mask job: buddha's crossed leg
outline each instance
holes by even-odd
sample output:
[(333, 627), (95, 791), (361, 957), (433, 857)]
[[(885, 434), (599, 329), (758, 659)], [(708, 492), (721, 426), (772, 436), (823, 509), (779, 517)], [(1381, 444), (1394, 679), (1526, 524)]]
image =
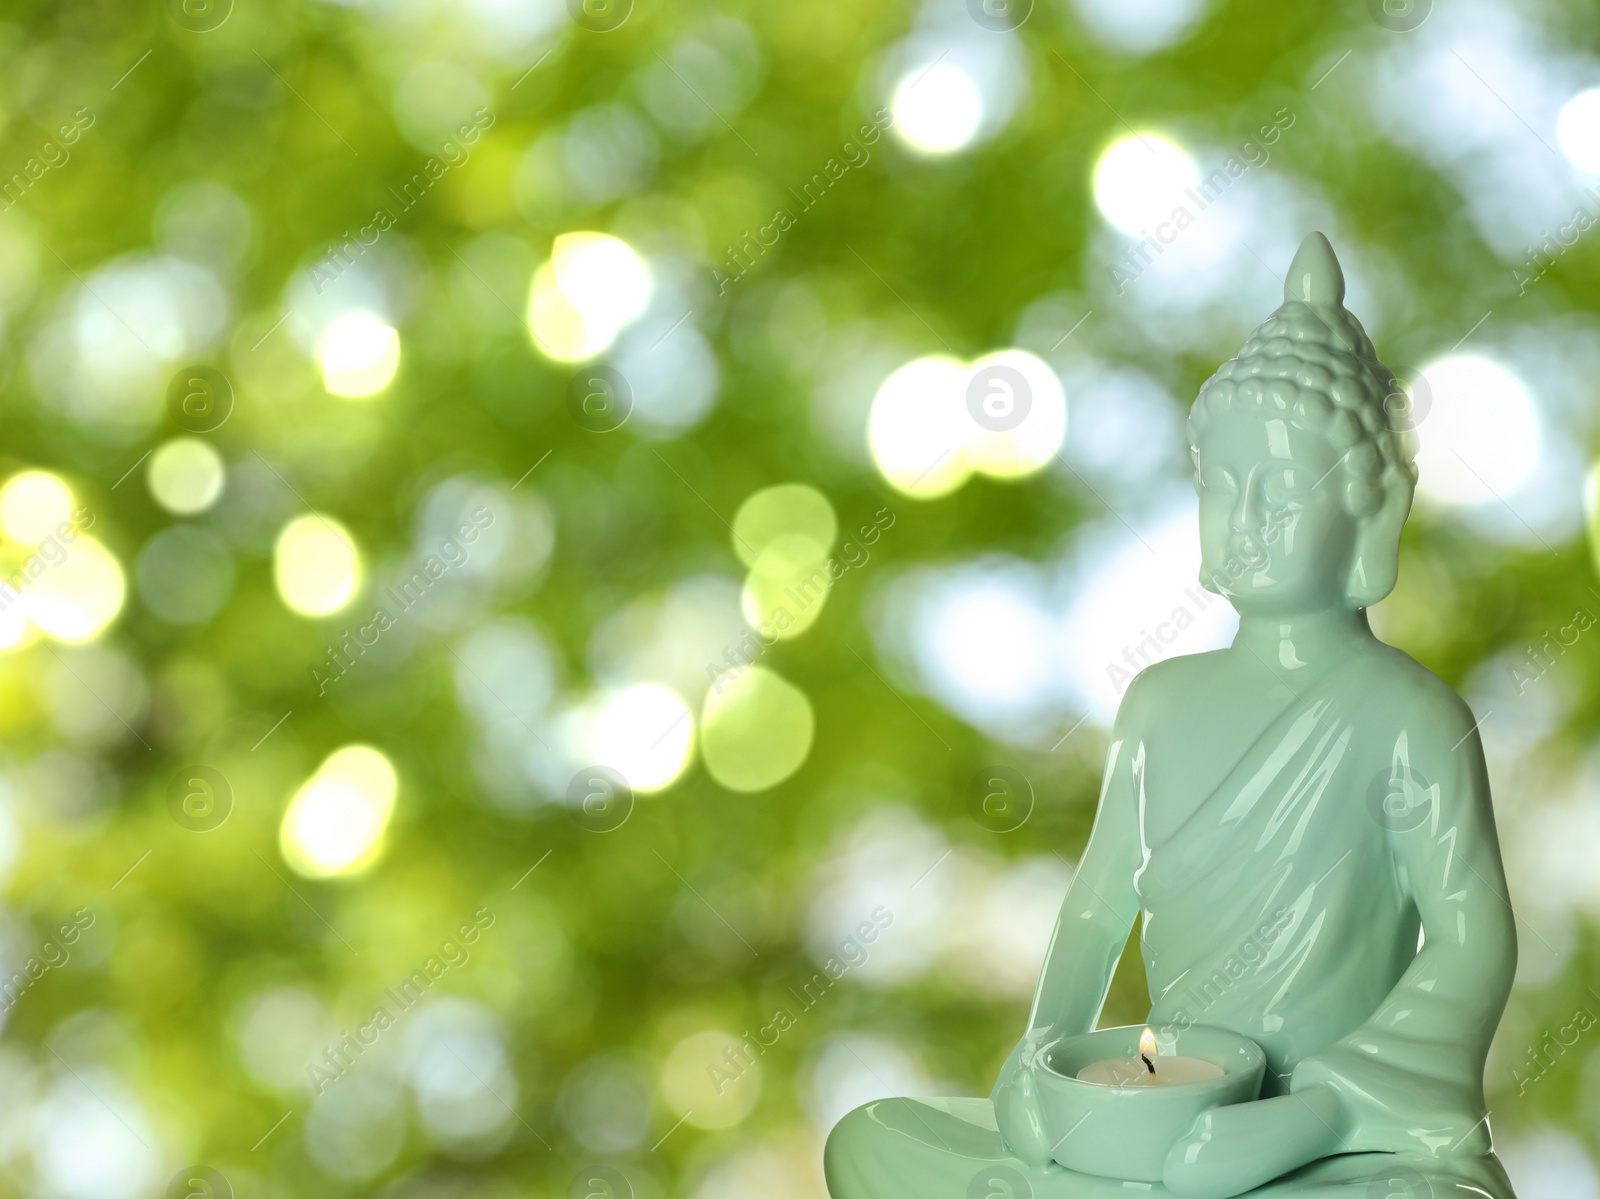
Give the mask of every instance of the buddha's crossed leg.
[[(991, 1102), (974, 1098), (884, 1099), (854, 1110), (835, 1127), (828, 1140), (825, 1158), (827, 1182), (833, 1199), (1129, 1199), (1129, 1183), (1072, 1172), (1056, 1165), (1031, 1167), (1007, 1151), (996, 1128)], [(1327, 1158), (1249, 1193), (1252, 1199), (1336, 1199), (1515, 1199), (1509, 1182), (1495, 1157), (1416, 1158), (1385, 1154), (1350, 1154)], [(1163, 1199), (1171, 1194), (1159, 1184), (1133, 1184), (1141, 1195)]]

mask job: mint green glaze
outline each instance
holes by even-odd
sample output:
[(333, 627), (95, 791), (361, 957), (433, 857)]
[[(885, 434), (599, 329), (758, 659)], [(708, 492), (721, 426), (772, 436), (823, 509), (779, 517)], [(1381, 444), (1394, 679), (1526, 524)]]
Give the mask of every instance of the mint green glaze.
[(1166, 1157), (1172, 1146), (1190, 1131), (1199, 1115), (1210, 1108), (1257, 1099), (1265, 1073), (1265, 1057), (1257, 1043), (1227, 1030), (1199, 1023), (1180, 1026), (1154, 1026), (1160, 1056), (1184, 1055), (1213, 1063), (1223, 1069), (1221, 1077), (1168, 1086), (1133, 1086), (1086, 1082), (1077, 1077), (1083, 1068), (1107, 1060), (1128, 1060), (1138, 1053), (1143, 1025), (1114, 1028), (1052, 1042), (1038, 1050), (1031, 1078), (1051, 1158), (1069, 1169), (1112, 1178), (1162, 1182)]
[(988, 1099), (894, 1099), (851, 1112), (830, 1134), (824, 1163), (832, 1199), (937, 1199), (1028, 1194), (1033, 1199), (1127, 1195), (1122, 1183), (1067, 1170), (1049, 1159), (1057, 1131), (1039, 1104), (1040, 1047), (1095, 1028), (1126, 934), (1138, 918), (1155, 1025), (1217, 1025), (1256, 1041), (1268, 1058), (1261, 1099), (1207, 1110), (1165, 1158), (1164, 1181), (1138, 1193), (1194, 1199), (1235, 1195), (1513, 1196), (1492, 1150), (1482, 1091), (1483, 1063), (1511, 984), (1517, 950), (1480, 743), (1469, 707), (1438, 677), (1371, 634), (1364, 610), (1392, 590), (1416, 476), (1411, 436), (1390, 419), (1400, 392), (1355, 318), (1343, 308), (1344, 278), (1325, 237), (1308, 235), (1287, 275), (1284, 303), (1202, 389), (1190, 418), (1205, 586), (1227, 597), (1241, 616), (1231, 648), (1158, 662), (1131, 683), (1114, 724), (1095, 827), (1059, 917), (1025, 1032)]

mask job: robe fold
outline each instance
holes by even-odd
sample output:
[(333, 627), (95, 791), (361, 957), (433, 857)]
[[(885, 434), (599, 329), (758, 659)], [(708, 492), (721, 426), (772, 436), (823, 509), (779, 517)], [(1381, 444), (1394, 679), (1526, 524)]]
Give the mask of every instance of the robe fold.
[[(1445, 969), (1477, 932), (1471, 922), (1509, 913), (1497, 854), (1472, 853), (1495, 840), (1478, 742), (1428, 753), (1411, 730), (1364, 730), (1361, 717), (1366, 675), (1339, 670), (1269, 726), (1179, 830), (1147, 855), (1134, 883), (1145, 916), (1141, 940), (1153, 1004), (1150, 1023), (1206, 1023), (1230, 1028), (1257, 1040), (1269, 1059), (1263, 1098), (1322, 1080), (1338, 1085), (1361, 1118), (1349, 1149), (1434, 1153), (1486, 1152), (1482, 1066), (1500, 1009), (1462, 971)], [(1422, 907), (1430, 911), (1435, 946), (1418, 948)]]

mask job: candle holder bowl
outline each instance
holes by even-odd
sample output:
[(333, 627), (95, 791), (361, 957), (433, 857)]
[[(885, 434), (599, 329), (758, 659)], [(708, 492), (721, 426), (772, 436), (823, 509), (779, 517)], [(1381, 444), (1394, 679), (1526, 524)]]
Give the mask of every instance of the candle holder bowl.
[(1048, 1043), (1035, 1056), (1033, 1070), (1044, 1127), (1052, 1145), (1051, 1155), (1058, 1164), (1082, 1173), (1129, 1181), (1160, 1182), (1168, 1152), (1191, 1128), (1204, 1110), (1257, 1099), (1265, 1073), (1265, 1054), (1253, 1040), (1214, 1025), (1153, 1026), (1159, 1056), (1184, 1055), (1214, 1062), (1224, 1070), (1220, 1077), (1164, 1086), (1122, 1085), (1078, 1080), (1077, 1072), (1095, 1061), (1134, 1057), (1145, 1025), (1109, 1028)]

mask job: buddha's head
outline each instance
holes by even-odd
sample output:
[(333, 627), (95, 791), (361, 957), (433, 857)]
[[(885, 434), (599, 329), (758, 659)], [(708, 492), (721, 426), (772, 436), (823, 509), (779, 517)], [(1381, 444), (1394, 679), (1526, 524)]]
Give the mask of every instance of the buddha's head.
[(1343, 307), (1344, 277), (1326, 237), (1314, 231), (1301, 244), (1286, 278), (1284, 304), (1253, 332), (1242, 350), (1203, 386), (1189, 416), (1188, 436), (1199, 499), (1203, 586), (1228, 598), (1240, 614), (1285, 617), (1336, 608), (1363, 609), (1386, 597), (1397, 581), (1399, 537), (1411, 505), (1416, 477), (1414, 436), (1393, 417), (1403, 395), (1392, 373), (1380, 363), (1360, 323)]

